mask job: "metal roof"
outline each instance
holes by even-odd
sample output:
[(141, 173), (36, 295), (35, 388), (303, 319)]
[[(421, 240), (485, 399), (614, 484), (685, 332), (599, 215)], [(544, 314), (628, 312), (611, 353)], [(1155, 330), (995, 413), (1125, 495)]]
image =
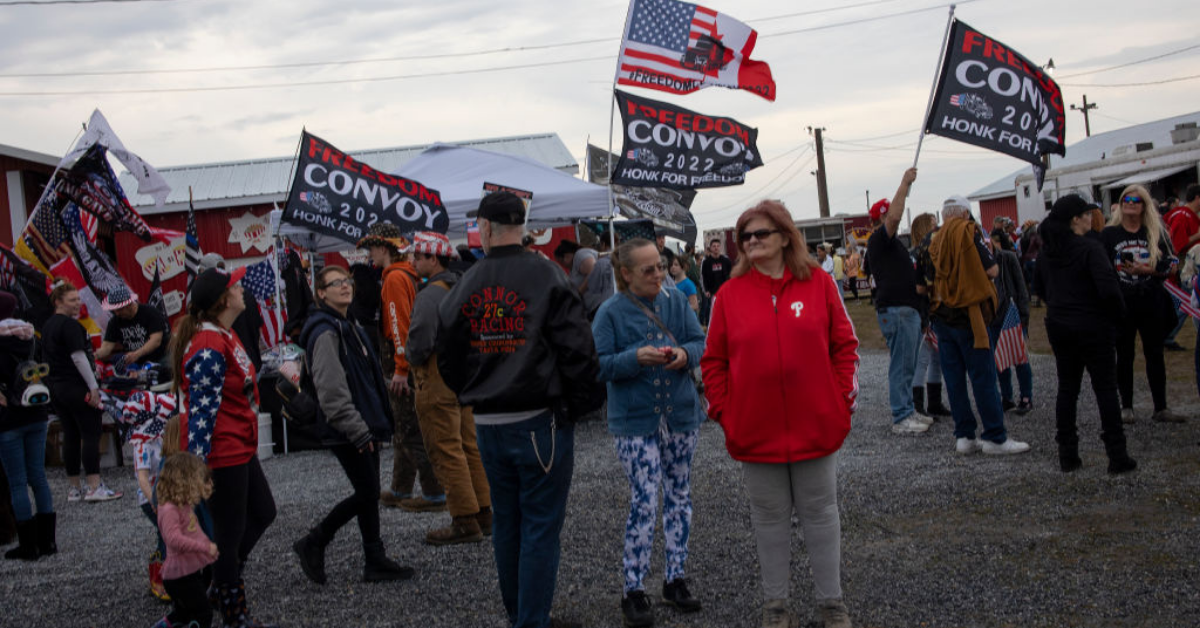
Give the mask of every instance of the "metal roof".
[(0, 144), (0, 155), (7, 156), (49, 166), (56, 167), (62, 158), (38, 152), (2, 144)]
[[(1131, 156), (1137, 153), (1136, 144), (1152, 143), (1155, 150), (1173, 146), (1171, 132), (1181, 123), (1200, 123), (1200, 111), (1199, 111), (1097, 134), (1068, 146), (1065, 157), (1051, 156), (1051, 176), (1054, 171), (1104, 160)], [(1026, 165), (997, 181), (968, 195), (971, 200), (977, 200), (1009, 191), (1016, 192), (1015, 180), (1018, 176), (1032, 174), (1031, 166)]]
[[(282, 202), (289, 186), (294, 157), (287, 157), (171, 167), (157, 169), (172, 189), (164, 207), (156, 208), (151, 197), (136, 194), (137, 183), (129, 172), (121, 172), (120, 182), (130, 201), (143, 215), (178, 211), (187, 207), (189, 185), (192, 189), (194, 205), (198, 209), (276, 202)], [(578, 174), (578, 164), (557, 133), (540, 134), (443, 143), (526, 157), (572, 175)], [(419, 145), (347, 152), (357, 160), (381, 172), (395, 173), (401, 165), (420, 154), (433, 144)]]

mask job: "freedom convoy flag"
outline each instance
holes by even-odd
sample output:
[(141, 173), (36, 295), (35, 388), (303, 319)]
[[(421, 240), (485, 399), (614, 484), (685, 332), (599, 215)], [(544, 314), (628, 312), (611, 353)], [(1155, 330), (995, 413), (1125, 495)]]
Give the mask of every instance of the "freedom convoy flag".
[(636, 97), (614, 89), (623, 125), (623, 147), (610, 182), (617, 185), (689, 189), (738, 185), (744, 184), (746, 171), (764, 165), (756, 144), (758, 130), (731, 118), (701, 114), (667, 103)]
[(681, 94), (687, 94), (712, 85), (748, 90), (773, 102), (776, 97), (776, 86), (767, 63), (750, 59), (758, 34), (742, 22), (702, 6), (674, 0), (632, 0), (618, 60), (617, 83)]
[(933, 105), (923, 131), (1014, 156), (1032, 164), (1040, 192), (1045, 174), (1042, 157), (1047, 154), (1065, 155), (1065, 114), (1061, 89), (1043, 69), (1015, 51), (960, 21), (953, 20)]
[(1024, 336), (1020, 319), (1016, 306), (1010, 302), (1004, 317), (1001, 330), (997, 340), (994, 357), (997, 371), (1001, 372), (1010, 368), (1015, 365), (1029, 362)]

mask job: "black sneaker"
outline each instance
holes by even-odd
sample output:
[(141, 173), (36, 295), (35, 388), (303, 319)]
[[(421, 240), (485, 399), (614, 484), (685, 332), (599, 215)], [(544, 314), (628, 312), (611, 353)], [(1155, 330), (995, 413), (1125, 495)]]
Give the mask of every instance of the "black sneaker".
[(1002, 400), (1002, 408), (1004, 412), (1012, 410), (1018, 406), (1010, 400)]
[(662, 593), (664, 603), (674, 607), (685, 613), (695, 612), (701, 610), (702, 604), (692, 596), (688, 590), (684, 578), (677, 578), (676, 580), (664, 583)]
[(1015, 413), (1019, 415), (1025, 415), (1032, 411), (1033, 407), (1031, 399), (1027, 398), (1022, 398), (1018, 405), (1015, 408)]
[(653, 625), (654, 620), (652, 607), (644, 591), (636, 590), (628, 593), (624, 596), (621, 603), (624, 625), (629, 628), (647, 628)]

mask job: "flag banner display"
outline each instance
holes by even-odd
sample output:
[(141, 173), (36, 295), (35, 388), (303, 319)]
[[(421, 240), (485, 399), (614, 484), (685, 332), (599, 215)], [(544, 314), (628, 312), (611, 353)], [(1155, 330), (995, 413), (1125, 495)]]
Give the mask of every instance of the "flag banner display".
[(493, 193), (504, 191), (511, 193), (518, 197), (523, 203), (525, 207), (526, 219), (528, 219), (529, 212), (533, 197), (533, 192), (499, 184), (484, 181), (482, 188), (481, 199)]
[(76, 244), (94, 242), (85, 229), (85, 215), (109, 224), (114, 230), (128, 231), (147, 241), (151, 239), (151, 229), (129, 204), (107, 160), (105, 147), (95, 144), (84, 153), (70, 169), (58, 170), (42, 195), (21, 238), (24, 245), (18, 252), (32, 254), (31, 261), (45, 269), (71, 253), (71, 240), (77, 234), (83, 237)]
[(744, 184), (746, 171), (764, 165), (756, 145), (758, 131), (731, 118), (704, 115), (671, 104), (636, 97), (619, 91), (614, 91), (622, 118), (624, 140), (621, 154), (613, 172), (612, 183), (627, 186), (690, 189), (739, 185)]
[(712, 85), (747, 90), (771, 101), (776, 99), (776, 87), (767, 63), (750, 59), (757, 40), (757, 33), (747, 25), (729, 16), (698, 5), (672, 0), (632, 0), (618, 60), (617, 83), (681, 94), (687, 94)]
[[(656, 226), (651, 220), (623, 220), (611, 222), (612, 228), (617, 238), (621, 242), (636, 238), (641, 238), (654, 241), (656, 234)], [(598, 237), (606, 240), (609, 236), (609, 221), (581, 221), (580, 224), (593, 232)]]
[(146, 305), (160, 313), (164, 321), (169, 320), (169, 313), (166, 304), (162, 287), (160, 274), (156, 267), (153, 278), (150, 291), (146, 300)]
[[(612, 185), (613, 198), (622, 216), (632, 219), (646, 218), (653, 221), (659, 233), (688, 242), (695, 242), (698, 230), (689, 208), (698, 192), (694, 190), (676, 190), (665, 188), (634, 186)], [(588, 145), (588, 179), (594, 183), (607, 184), (609, 172), (608, 160), (612, 159), (614, 167), (618, 157), (601, 148)]]
[(63, 158), (59, 167), (63, 167), (84, 155), (93, 146), (98, 145), (104, 147), (126, 167), (138, 183), (137, 194), (151, 196), (159, 208), (163, 205), (171, 189), (164, 179), (155, 168), (127, 149), (116, 135), (101, 112), (97, 109), (93, 113), (84, 133), (76, 143), (75, 148)]
[(50, 283), (47, 277), (7, 247), (0, 245), (0, 288), (13, 294), (18, 300), (18, 317), (31, 323), (40, 329), (41, 325), (54, 312), (47, 297), (50, 290)]
[(1181, 312), (1193, 318), (1200, 319), (1200, 309), (1193, 304), (1193, 297), (1184, 289), (1170, 281), (1166, 281), (1164, 284), (1172, 300), (1176, 313)]
[(1061, 90), (1045, 70), (1010, 48), (958, 20), (954, 19), (932, 109), (923, 131), (1006, 154), (1033, 164), (1040, 191), (1043, 176), (1041, 159), (1044, 154), (1065, 155), (1065, 112)]
[(199, 271), (199, 263), (203, 253), (198, 240), (198, 234), (190, 188), (189, 189), (189, 204), (186, 221), (185, 232), (185, 268), (187, 272), (187, 287), (189, 291), (192, 283)]
[(305, 131), (302, 135), (299, 159), (287, 204), (282, 215), (282, 222), (301, 227), (354, 244), (377, 222), (391, 222), (407, 235), (420, 230), (446, 233), (449, 226), (449, 218), (438, 191), (430, 189), (416, 181), (378, 171), (346, 154), (319, 138)]
[(260, 329), (260, 336), (268, 348), (273, 348), (285, 340), (284, 327), (287, 317), (280, 301), (279, 286), (277, 282), (278, 274), (272, 264), (270, 252), (265, 260), (247, 267), (242, 283), (245, 289), (251, 293), (258, 306), (263, 325)]

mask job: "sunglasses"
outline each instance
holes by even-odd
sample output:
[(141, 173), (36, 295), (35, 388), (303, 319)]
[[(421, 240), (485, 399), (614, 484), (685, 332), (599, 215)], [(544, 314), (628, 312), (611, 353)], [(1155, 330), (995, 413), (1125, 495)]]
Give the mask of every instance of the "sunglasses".
[(332, 280), (324, 284), (324, 289), (336, 288), (344, 286), (353, 286), (353, 281), (349, 278), (340, 278), (338, 279)]
[(772, 234), (779, 233), (779, 229), (761, 229), (751, 232), (744, 232), (739, 235), (739, 241), (742, 243), (747, 243), (753, 238), (763, 241)]
[(1133, 204), (1138, 204), (1143, 203), (1143, 199), (1138, 196), (1126, 196), (1122, 198), (1122, 203)]
[(661, 262), (656, 264), (648, 265), (638, 269), (639, 273), (644, 276), (651, 276), (655, 274), (664, 272), (665, 268)]

